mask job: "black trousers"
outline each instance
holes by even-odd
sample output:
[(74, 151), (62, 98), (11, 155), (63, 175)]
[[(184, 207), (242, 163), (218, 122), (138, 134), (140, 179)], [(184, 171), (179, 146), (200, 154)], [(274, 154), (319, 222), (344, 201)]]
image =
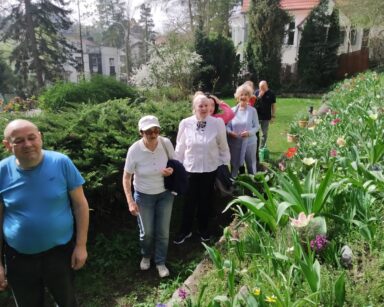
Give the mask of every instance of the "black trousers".
[(71, 257), (74, 245), (71, 241), (64, 245), (57, 246), (47, 251), (40, 253), (31, 255), (27, 254), (22, 254), (6, 244), (5, 251), (7, 278), (12, 290), (17, 307), (40, 307), (44, 306), (44, 300), (45, 286), (48, 290), (59, 307), (73, 307), (77, 306), (74, 290), (74, 272), (71, 266)]
[(189, 185), (188, 190), (185, 196), (185, 203), (183, 209), (181, 231), (181, 233), (187, 234), (192, 230), (194, 218), (197, 210), (198, 228), (199, 232), (205, 234), (207, 233), (212, 216), (213, 207), (214, 185), (217, 170), (212, 172), (200, 173), (188, 173), (188, 177)]

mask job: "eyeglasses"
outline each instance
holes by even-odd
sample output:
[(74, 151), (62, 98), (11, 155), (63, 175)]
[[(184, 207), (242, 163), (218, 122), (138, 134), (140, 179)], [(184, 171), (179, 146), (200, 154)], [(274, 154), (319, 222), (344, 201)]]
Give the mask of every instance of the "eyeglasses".
[(149, 129), (142, 132), (146, 135), (158, 134), (160, 133), (160, 129), (158, 128), (152, 128), (154, 129)]

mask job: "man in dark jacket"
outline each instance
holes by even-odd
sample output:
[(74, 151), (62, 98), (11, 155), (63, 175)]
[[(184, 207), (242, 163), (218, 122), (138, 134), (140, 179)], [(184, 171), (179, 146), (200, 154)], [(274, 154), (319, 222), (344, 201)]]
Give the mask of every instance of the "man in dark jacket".
[(260, 143), (260, 132), (257, 133), (257, 158), (258, 156), (259, 148), (266, 147), (268, 134), (269, 124), (275, 119), (276, 113), (276, 99), (275, 95), (268, 87), (268, 83), (264, 80), (259, 83), (259, 89), (255, 91), (256, 100), (255, 107), (257, 111), (260, 125), (262, 133), (262, 139)]

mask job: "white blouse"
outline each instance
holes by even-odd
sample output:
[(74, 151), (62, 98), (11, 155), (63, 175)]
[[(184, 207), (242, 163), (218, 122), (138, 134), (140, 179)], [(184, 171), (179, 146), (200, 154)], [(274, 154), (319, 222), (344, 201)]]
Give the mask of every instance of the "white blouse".
[(208, 115), (198, 129), (198, 121), (195, 115), (192, 116), (182, 120), (179, 125), (175, 154), (176, 159), (183, 163), (184, 166), (187, 171), (193, 173), (202, 173), (215, 171), (221, 164), (229, 164), (230, 158), (230, 154), (227, 141), (226, 130), (223, 120)]

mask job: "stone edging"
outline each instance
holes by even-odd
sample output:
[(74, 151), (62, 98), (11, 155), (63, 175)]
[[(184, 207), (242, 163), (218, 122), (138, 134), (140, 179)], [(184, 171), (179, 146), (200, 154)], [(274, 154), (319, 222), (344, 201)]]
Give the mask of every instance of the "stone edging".
[(177, 307), (182, 301), (182, 300), (179, 296), (179, 289), (183, 289), (189, 297), (189, 296), (193, 296), (198, 292), (198, 288), (199, 280), (201, 277), (203, 275), (212, 268), (212, 263), (209, 258), (205, 257), (196, 267), (194, 271), (173, 294), (171, 298), (166, 304), (167, 307), (172, 307), (176, 305)]

